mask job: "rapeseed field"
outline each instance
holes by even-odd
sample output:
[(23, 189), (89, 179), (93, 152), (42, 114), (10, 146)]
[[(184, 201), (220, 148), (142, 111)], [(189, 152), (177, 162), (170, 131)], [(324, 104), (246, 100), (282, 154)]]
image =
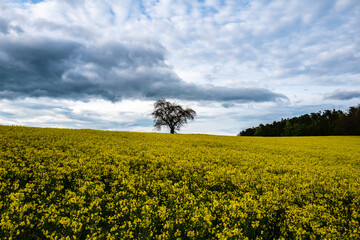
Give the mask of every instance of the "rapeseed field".
[(7, 239), (302, 239), (360, 239), (360, 137), (343, 136), (339, 137), (282, 137), (274, 138), (167, 134), (37, 128), (10, 126), (0, 126), (0, 239)]

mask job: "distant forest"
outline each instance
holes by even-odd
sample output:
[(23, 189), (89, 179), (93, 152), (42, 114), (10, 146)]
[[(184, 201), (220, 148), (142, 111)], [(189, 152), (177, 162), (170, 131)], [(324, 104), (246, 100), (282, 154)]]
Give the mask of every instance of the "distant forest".
[(339, 135), (360, 135), (360, 104), (356, 107), (350, 107), (347, 113), (345, 113), (340, 110), (326, 110), (322, 112), (307, 114), (288, 119), (281, 119), (281, 121), (275, 121), (271, 124), (261, 124), (257, 127), (249, 128), (240, 132), (237, 136), (316, 136)]

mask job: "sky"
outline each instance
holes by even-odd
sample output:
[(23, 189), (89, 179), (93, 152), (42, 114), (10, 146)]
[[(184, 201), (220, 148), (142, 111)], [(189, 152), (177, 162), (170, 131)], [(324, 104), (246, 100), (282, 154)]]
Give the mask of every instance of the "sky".
[[(360, 102), (360, 0), (160, 0), (0, 0), (0, 124), (45, 127), (74, 128), (146, 132), (154, 132), (152, 113), (154, 101), (161, 98), (194, 109), (197, 113), (195, 120), (182, 128), (180, 133), (193, 133), (234, 135), (247, 128), (308, 113), (332, 109), (348, 110), (349, 106), (357, 106)], [(169, 132), (165, 127), (161, 132)]]

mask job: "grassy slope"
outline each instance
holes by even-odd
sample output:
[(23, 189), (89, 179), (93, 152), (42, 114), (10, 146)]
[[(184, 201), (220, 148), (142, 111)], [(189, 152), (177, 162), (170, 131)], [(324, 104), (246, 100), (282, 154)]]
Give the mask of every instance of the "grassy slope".
[(360, 238), (360, 159), (360, 137), (300, 137), (278, 138), (235, 137), (202, 135), (180, 135), (82, 130), (50, 129), (0, 126), (0, 209), (1, 213), (0, 236), (20, 238), (50, 238), (72, 236), (82, 239), (92, 236), (100, 238), (152, 238), (175, 239), (247, 238), (254, 239), (292, 238), (309, 239), (314, 238), (353, 239)]

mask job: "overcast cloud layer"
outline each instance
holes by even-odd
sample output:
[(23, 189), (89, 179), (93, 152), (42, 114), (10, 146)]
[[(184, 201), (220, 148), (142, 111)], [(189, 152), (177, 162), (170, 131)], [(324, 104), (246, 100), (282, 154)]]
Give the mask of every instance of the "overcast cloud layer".
[[(38, 1), (3, 0), (0, 4), (0, 124), (13, 124), (43, 126), (83, 127), (105, 129), (152, 131), (150, 113), (152, 101), (159, 98), (168, 98), (193, 107), (200, 113), (197, 121), (184, 128), (184, 132), (197, 132), (235, 135), (241, 129), (295, 115), (332, 108), (344, 110), (360, 102), (360, 2), (356, 0), (289, 1), (285, 0), (230, 1), (226, 0), (178, 1), (174, 0), (144, 1), (87, 0), (81, 1), (54, 0)], [(109, 109), (105, 114), (101, 108)], [(49, 104), (41, 105), (45, 100)], [(78, 110), (78, 106), (87, 111)]]

